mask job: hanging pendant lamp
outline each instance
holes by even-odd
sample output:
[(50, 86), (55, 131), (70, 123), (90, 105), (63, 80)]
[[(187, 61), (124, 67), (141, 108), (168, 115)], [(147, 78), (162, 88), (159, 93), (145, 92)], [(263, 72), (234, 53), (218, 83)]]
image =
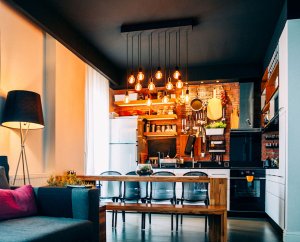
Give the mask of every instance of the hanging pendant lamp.
[(148, 87), (149, 91), (151, 91), (155, 90), (155, 85), (153, 81), (152, 72), (152, 67), (153, 69), (152, 62), (152, 33), (151, 33), (149, 41), (149, 61), (151, 70), (150, 71), (150, 77)]
[(158, 32), (158, 66), (157, 70), (155, 74), (155, 78), (158, 80), (162, 79), (163, 75), (162, 70), (161, 72), (160, 61), (160, 35)]
[(169, 73), (168, 80), (165, 87), (166, 87), (167, 90), (172, 90), (173, 88), (172, 79), (171, 81), (170, 72), (170, 31), (169, 34), (169, 45), (168, 49), (169, 53), (168, 51), (169, 57)]
[(133, 36), (132, 34), (131, 42), (132, 46), (131, 47), (132, 52), (131, 57), (131, 72), (129, 77), (128, 78), (128, 82), (129, 84), (133, 84), (135, 81), (135, 79), (133, 69)]
[[(128, 82), (126, 82), (126, 91), (124, 99), (124, 103), (127, 103), (125, 104), (129, 103), (129, 99), (128, 88)], [(127, 41), (126, 46), (127, 58), (126, 71), (127, 69), (126, 77), (128, 77), (128, 33), (126, 37)]]
[[(178, 51), (177, 47), (178, 43), (178, 37), (177, 39), (178, 32), (176, 32), (176, 65), (175, 70), (173, 74), (173, 78), (177, 80), (181, 74), (179, 70), (179, 67), (177, 61), (178, 61), (177, 57)], [(180, 31), (179, 33), (179, 60), (180, 58)]]
[(139, 81), (143, 81), (145, 77), (145, 76), (142, 69), (141, 64), (141, 32), (138, 37), (138, 58), (139, 68), (137, 76), (137, 80)]

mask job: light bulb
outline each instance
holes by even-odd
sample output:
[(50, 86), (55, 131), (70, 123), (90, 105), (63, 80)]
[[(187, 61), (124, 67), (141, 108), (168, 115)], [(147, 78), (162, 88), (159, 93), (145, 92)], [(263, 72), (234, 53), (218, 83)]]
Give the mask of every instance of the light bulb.
[(166, 89), (168, 90), (172, 90), (173, 89), (173, 85), (171, 81), (171, 79), (169, 76), (168, 81), (166, 85)]
[(142, 68), (139, 68), (139, 70), (137, 76), (137, 80), (139, 81), (143, 81), (144, 79), (144, 73), (142, 72)]
[(150, 81), (148, 85), (148, 89), (151, 91), (153, 91), (155, 89), (155, 85), (153, 81), (153, 79), (151, 76)]
[(165, 92), (164, 98), (163, 96), (162, 102), (166, 104), (169, 102), (169, 97)]
[(124, 103), (129, 103), (130, 102), (129, 98), (128, 91), (126, 91), (124, 99)]
[(163, 74), (160, 67), (158, 67), (156, 73), (155, 74), (155, 78), (158, 80), (162, 79), (163, 75)]
[(175, 72), (173, 74), (174, 79), (178, 79), (180, 75), (181, 75), (179, 71), (179, 67), (177, 65), (175, 68)]
[(135, 86), (135, 90), (138, 91), (140, 91), (142, 88), (142, 86), (139, 81), (138, 81)]
[(181, 79), (181, 76), (179, 76), (178, 81), (176, 83), (176, 87), (179, 89), (183, 87), (183, 83)]
[(188, 103), (189, 101), (189, 90), (187, 88), (185, 98), (185, 102)]
[(147, 106), (151, 106), (152, 102), (150, 95), (147, 100)]
[(133, 84), (135, 81), (134, 73), (132, 71), (128, 79), (128, 83)]

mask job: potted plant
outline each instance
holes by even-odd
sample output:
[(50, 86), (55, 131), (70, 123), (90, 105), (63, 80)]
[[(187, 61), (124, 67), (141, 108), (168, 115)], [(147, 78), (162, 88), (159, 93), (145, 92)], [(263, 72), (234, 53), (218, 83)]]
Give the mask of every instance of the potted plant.
[(151, 175), (153, 172), (151, 164), (138, 164), (136, 171), (137, 174), (141, 176), (146, 175)]
[(222, 135), (224, 134), (224, 130), (226, 127), (226, 123), (225, 123), (221, 121), (219, 122), (214, 122), (209, 124), (205, 127), (206, 129), (206, 135)]

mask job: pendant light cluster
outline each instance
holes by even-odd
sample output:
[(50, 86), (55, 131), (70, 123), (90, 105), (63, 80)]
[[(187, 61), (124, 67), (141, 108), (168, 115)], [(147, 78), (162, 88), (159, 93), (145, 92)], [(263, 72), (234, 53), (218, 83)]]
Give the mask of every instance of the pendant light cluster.
[[(168, 93), (166, 92), (173, 90), (174, 86), (172, 81), (175, 80), (176, 82), (175, 86), (179, 89), (183, 88), (184, 84), (182, 80), (182, 75), (180, 71), (180, 56), (181, 34), (180, 29), (169, 31), (171, 30), (164, 30), (165, 51), (164, 49), (165, 56), (165, 60), (164, 73), (161, 64), (161, 43), (160, 38), (163, 32), (156, 31), (157, 37), (157, 67), (155, 73), (153, 73), (153, 46), (152, 42), (153, 38), (153, 32), (150, 33), (149, 38), (149, 62), (150, 70), (148, 71), (149, 75), (148, 84), (148, 88), (149, 92), (153, 92), (156, 88), (156, 84), (155, 82), (160, 80), (165, 79), (165, 88), (166, 90), (163, 98), (163, 102), (169, 102)], [(137, 91), (142, 91), (142, 83), (145, 79), (145, 75), (142, 68), (141, 59), (141, 54), (142, 50), (141, 46), (142, 36), (142, 32), (137, 33), (131, 35), (131, 62), (130, 75), (128, 69), (128, 34), (127, 37), (127, 90), (129, 85), (134, 85), (134, 89)], [(171, 68), (171, 37), (175, 35), (176, 46), (174, 55), (175, 53), (176, 60), (175, 67)], [(137, 36), (137, 64), (138, 68), (135, 76), (133, 60), (134, 58), (133, 52), (134, 48), (134, 37)], [(167, 59), (167, 50), (168, 52), (168, 69), (166, 65)], [(167, 47), (167, 40), (168, 42), (168, 50)]]

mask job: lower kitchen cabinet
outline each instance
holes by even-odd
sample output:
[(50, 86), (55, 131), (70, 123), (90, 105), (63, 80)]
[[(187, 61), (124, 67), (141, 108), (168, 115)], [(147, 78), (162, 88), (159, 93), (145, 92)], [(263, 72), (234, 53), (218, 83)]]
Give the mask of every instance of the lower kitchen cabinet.
[(283, 229), (284, 229), (285, 213), (285, 200), (281, 198), (276, 196), (273, 194), (267, 191), (266, 192), (266, 199), (265, 210), (268, 215)]
[(265, 207), (265, 211), (272, 220), (276, 223), (283, 229), (285, 228), (285, 184), (284, 177), (280, 175), (280, 171), (278, 170), (267, 170), (266, 179), (266, 188)]

